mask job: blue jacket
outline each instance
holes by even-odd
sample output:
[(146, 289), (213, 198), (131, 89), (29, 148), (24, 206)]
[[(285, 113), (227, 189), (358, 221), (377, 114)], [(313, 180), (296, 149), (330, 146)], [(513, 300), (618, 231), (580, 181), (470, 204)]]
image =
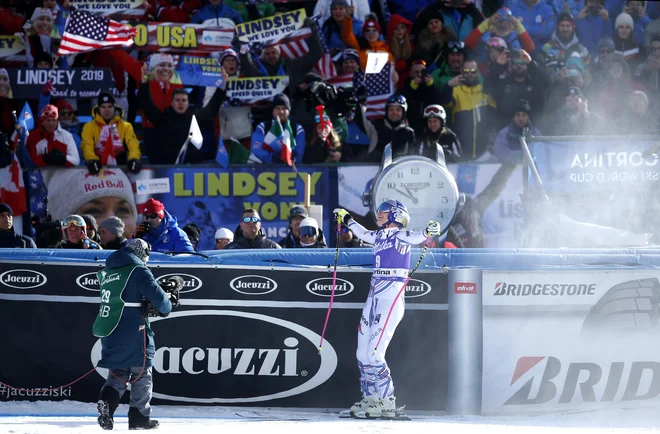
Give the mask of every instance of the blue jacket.
[(576, 32), (580, 43), (588, 49), (590, 53), (594, 53), (597, 57), (597, 51), (598, 41), (603, 37), (612, 37), (613, 33), (613, 22), (608, 17), (608, 20), (604, 20), (599, 16), (588, 15), (583, 19), (576, 20)]
[[(322, 35), (326, 42), (329, 49), (336, 48), (343, 51), (346, 47), (341, 38), (341, 25), (335, 23), (333, 19), (328, 19), (324, 24), (321, 30)], [(356, 37), (361, 37), (362, 35), (363, 21), (353, 17), (353, 32)]]
[(202, 24), (211, 19), (229, 18), (237, 24), (242, 23), (243, 21), (239, 13), (235, 10), (223, 3), (221, 3), (216, 6), (209, 4), (198, 10), (198, 12), (194, 14), (191, 20), (191, 23), (196, 24)]
[(556, 28), (556, 16), (552, 7), (548, 4), (539, 2), (529, 7), (521, 0), (511, 0), (509, 6), (513, 15), (519, 19), (530, 36), (537, 49), (550, 40), (551, 35)]
[[(271, 143), (265, 143), (264, 140), (268, 132), (266, 129), (266, 123), (262, 122), (257, 127), (252, 135), (251, 152), (265, 164), (281, 163), (280, 154), (282, 148), (281, 144), (276, 141)], [(305, 133), (301, 125), (295, 123), (290, 120), (295, 139), (296, 145), (292, 150), (292, 156), (295, 163), (302, 163), (304, 153), (306, 144)], [(264, 149), (265, 145), (271, 149)]]
[[(111, 369), (142, 367), (145, 362), (145, 368), (152, 366), (155, 351), (154, 332), (147, 326), (144, 331), (139, 328), (145, 325), (142, 309), (137, 307), (125, 307), (118, 325), (110, 335), (101, 339), (102, 347), (102, 357), (98, 364), (99, 367)], [(132, 264), (138, 264), (129, 279), (122, 295), (122, 299), (127, 303), (140, 303), (143, 296), (163, 314), (171, 313), (171, 303), (165, 292), (159, 286), (150, 270), (144, 265), (140, 259), (128, 251), (122, 248), (111, 254), (106, 260), (106, 269), (120, 268)], [(146, 338), (146, 361), (144, 351)]]
[(178, 227), (176, 218), (165, 211), (165, 217), (159, 226), (149, 232), (142, 238), (146, 241), (150, 243), (153, 252), (194, 252), (194, 249), (188, 237), (182, 229)]
[(402, 16), (408, 20), (414, 22), (417, 15), (424, 8), (433, 4), (435, 0), (392, 0), (392, 2), (396, 7), (396, 13)]

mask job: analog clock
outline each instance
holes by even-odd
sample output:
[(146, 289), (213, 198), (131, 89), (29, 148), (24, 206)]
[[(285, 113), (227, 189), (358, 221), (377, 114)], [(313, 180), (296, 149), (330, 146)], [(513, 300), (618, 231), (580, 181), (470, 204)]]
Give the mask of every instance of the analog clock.
[(438, 221), (445, 233), (451, 224), (460, 205), (461, 196), (454, 178), (445, 165), (443, 151), (439, 146), (438, 153), (439, 157), (437, 161), (421, 156), (405, 156), (392, 161), (391, 156), (391, 148), (387, 145), (385, 151), (380, 171), (372, 183), (370, 191), (363, 196), (363, 205), (368, 206), (375, 220), (377, 207), (383, 202), (389, 199), (399, 200), (408, 210), (411, 218), (408, 228), (412, 230), (421, 230), (425, 228), (430, 220)]

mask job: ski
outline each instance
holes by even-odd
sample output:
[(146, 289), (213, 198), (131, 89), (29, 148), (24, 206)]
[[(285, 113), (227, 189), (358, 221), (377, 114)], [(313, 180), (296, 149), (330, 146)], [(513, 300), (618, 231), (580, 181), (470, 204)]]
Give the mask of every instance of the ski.
[(365, 412), (361, 412), (353, 414), (351, 414), (350, 410), (344, 410), (339, 413), (339, 418), (347, 419), (368, 420), (380, 420), (403, 421), (408, 421), (412, 420), (404, 411), (405, 406), (401, 406), (395, 410), (395, 417), (391, 418), (382, 417), (376, 418), (366, 418)]

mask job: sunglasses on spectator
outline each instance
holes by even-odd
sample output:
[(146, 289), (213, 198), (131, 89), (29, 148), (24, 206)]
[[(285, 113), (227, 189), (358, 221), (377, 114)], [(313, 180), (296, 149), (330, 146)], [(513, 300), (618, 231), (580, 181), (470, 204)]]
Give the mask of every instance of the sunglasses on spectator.
[(463, 73), (468, 74), (475, 74), (477, 73), (477, 69), (475, 68), (471, 69), (463, 69)]
[(514, 65), (523, 65), (526, 63), (522, 60), (516, 59), (517, 60), (513, 60), (512, 63)]
[(317, 229), (311, 226), (305, 226), (300, 228), (300, 236), (303, 237), (313, 237), (317, 235)]
[(143, 214), (143, 219), (155, 219), (159, 217), (160, 216), (156, 213), (151, 213), (153, 214)]
[(215, 242), (218, 243), (222, 242), (223, 240), (227, 240), (228, 242), (228, 239), (215, 239)]
[(258, 217), (243, 217), (242, 220), (242, 222), (247, 223), (257, 223), (261, 221), (262, 220)]
[(598, 52), (601, 54), (609, 54), (613, 53), (613, 50), (608, 48), (604, 48), (606, 49), (602, 49)]
[(59, 114), (63, 116), (68, 116), (73, 114), (73, 112), (71, 111), (60, 111)]

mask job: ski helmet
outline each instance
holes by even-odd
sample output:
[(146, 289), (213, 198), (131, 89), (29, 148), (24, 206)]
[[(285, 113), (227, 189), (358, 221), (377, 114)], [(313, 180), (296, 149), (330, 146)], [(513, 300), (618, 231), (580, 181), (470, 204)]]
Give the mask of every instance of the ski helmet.
[(440, 105), (434, 104), (428, 106), (424, 109), (423, 116), (424, 119), (433, 118), (437, 118), (442, 120), (444, 125), (446, 121), (446, 110)]
[(377, 212), (388, 213), (388, 221), (386, 224), (390, 222), (394, 223), (402, 229), (407, 226), (410, 220), (410, 216), (407, 209), (401, 202), (391, 199), (384, 202), (378, 207)]
[(385, 107), (387, 113), (389, 106), (397, 106), (402, 107), (403, 113), (403, 117), (406, 117), (408, 106), (406, 98), (402, 95), (398, 94), (392, 94), (387, 100)]

